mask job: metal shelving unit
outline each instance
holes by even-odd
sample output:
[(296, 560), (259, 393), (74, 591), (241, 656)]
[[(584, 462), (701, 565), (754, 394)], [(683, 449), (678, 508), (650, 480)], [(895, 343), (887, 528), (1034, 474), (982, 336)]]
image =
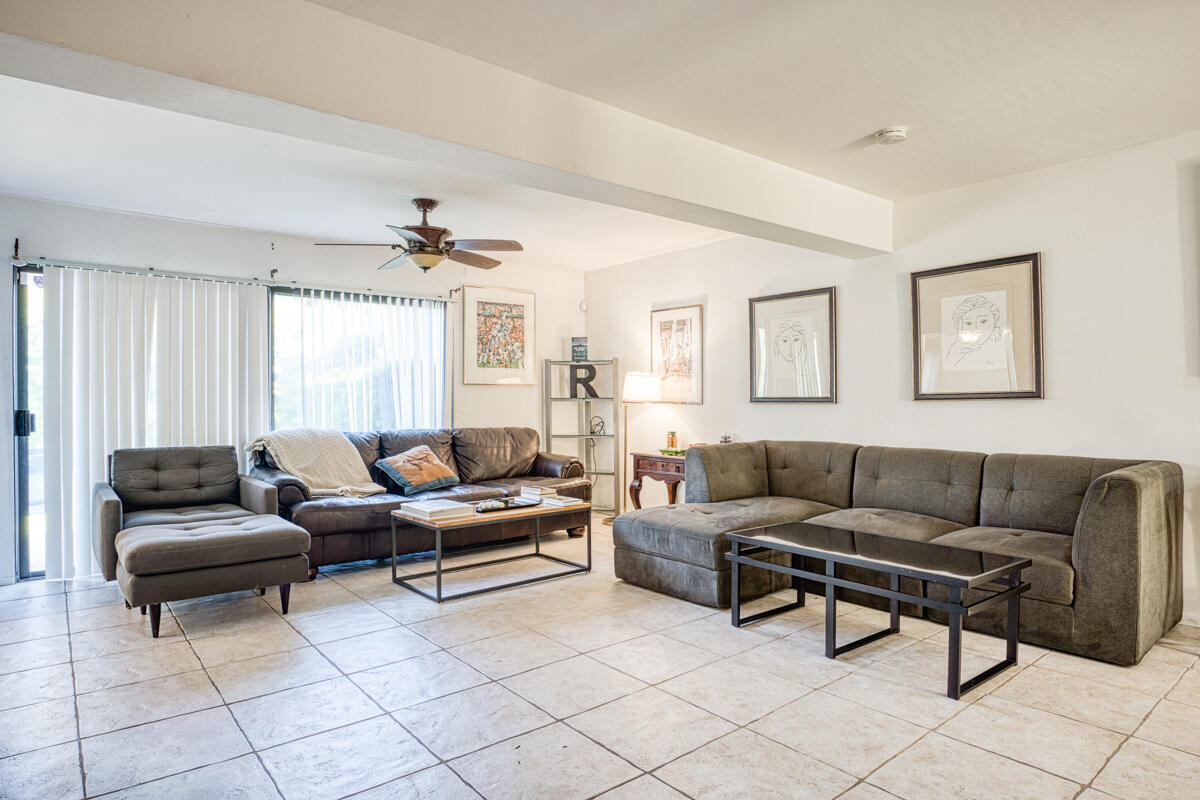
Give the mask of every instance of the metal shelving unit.
[[(593, 499), (593, 510), (612, 513), (618, 505), (621, 496), (620, 455), (617, 451), (620, 419), (617, 412), (619, 400), (616, 396), (620, 372), (617, 359), (578, 361), (544, 359), (543, 388), (544, 393), (543, 438), (547, 450), (559, 453), (554, 444), (566, 445), (569, 441), (574, 452), (584, 463), (586, 476), (592, 481), (594, 497), (598, 488), (611, 482), (611, 495)], [(600, 397), (577, 397), (557, 396), (569, 391), (570, 366), (591, 365), (596, 367), (595, 387)], [(604, 420), (605, 432), (601, 434), (591, 433), (590, 422), (596, 416)], [(575, 414), (569, 414), (570, 407), (575, 406)], [(556, 407), (565, 413), (555, 414)]]

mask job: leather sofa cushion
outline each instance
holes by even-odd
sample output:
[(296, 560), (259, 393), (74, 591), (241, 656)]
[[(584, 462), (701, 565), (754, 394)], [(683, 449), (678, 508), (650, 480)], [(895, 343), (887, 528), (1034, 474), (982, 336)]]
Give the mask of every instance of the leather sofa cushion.
[(460, 479), (465, 483), (476, 483), (480, 481), (526, 475), (530, 473), (540, 448), (539, 436), (535, 429), (522, 427), (496, 427), (492, 428), (460, 428), (453, 431), (454, 459)]
[(415, 429), (409, 430), (383, 431), (379, 433), (380, 458), (389, 458), (423, 444), (430, 448), (439, 460), (457, 474), (457, 468), (454, 457), (453, 436), (449, 429)]
[(1026, 557), (1032, 559), (1034, 565), (1022, 572), (1022, 579), (1030, 583), (1031, 587), (1024, 597), (1066, 605), (1073, 604), (1075, 575), (1071, 559), (1073, 536), (1033, 530), (980, 526), (962, 529), (937, 538), (933, 543), (984, 551), (983, 568), (990, 569), (998, 567), (1013, 557)]
[(252, 512), (238, 505), (226, 503), (220, 503), (211, 505), (156, 509), (147, 509), (123, 514), (122, 527), (124, 529), (149, 525), (173, 525), (193, 522), (226, 520), (254, 516)]
[(342, 432), (355, 448), (367, 468), (372, 480), (382, 486), (387, 486), (386, 477), (374, 464), (380, 457), (380, 434), (376, 432)]
[(234, 448), (229, 446), (124, 449), (113, 451), (111, 466), (111, 485), (121, 499), (123, 508), (127, 511), (218, 503), (237, 503), (239, 496), (239, 468)]
[(768, 486), (768, 494), (775, 496), (785, 496), (811, 500), (842, 508), (851, 506), (854, 461), (860, 445), (829, 442), (795, 441), (765, 441), (765, 450)]
[(1028, 529), (1073, 535), (1085, 494), (1091, 483), (1103, 474), (1143, 462), (1137, 461), (1060, 456), (1015, 454), (994, 454), (988, 456), (984, 464), (980, 511), (980, 525)]
[(427, 500), (446, 499), (467, 503), (506, 496), (503, 491), (494, 488), (470, 484), (459, 484), (408, 497), (389, 493), (360, 498), (354, 497), (322, 497), (303, 502), (292, 507), (291, 520), (314, 536), (355, 531), (390, 529), (390, 512), (407, 503)]
[(722, 571), (729, 567), (724, 555), (730, 548), (723, 534), (737, 530), (800, 520), (835, 510), (832, 506), (802, 499), (786, 497), (758, 497), (710, 503), (691, 503), (669, 506), (658, 506), (628, 512), (617, 517), (613, 527), (614, 545)]
[(837, 510), (808, 519), (809, 524), (859, 532), (884, 535), (914, 541), (929, 541), (950, 532), (962, 529), (963, 525), (948, 520), (916, 513), (884, 508), (851, 508)]
[(766, 444), (762, 441), (704, 445), (688, 448), (685, 455), (685, 467), (688, 478), (685, 482), (685, 498), (688, 503), (712, 503), (745, 498), (768, 496), (770, 492), (767, 471)]
[(943, 519), (965, 525), (976, 525), (978, 518), (982, 468), (985, 454), (965, 451), (881, 447), (869, 446), (858, 450), (855, 467), (853, 497), (853, 507), (896, 509)]
[(117, 534), (115, 545), (120, 565), (129, 575), (148, 575), (246, 563), (303, 554), (309, 549), (309, 535), (302, 529), (274, 515), (253, 515), (234, 519), (191, 522), (173, 525), (147, 525), (124, 530)]

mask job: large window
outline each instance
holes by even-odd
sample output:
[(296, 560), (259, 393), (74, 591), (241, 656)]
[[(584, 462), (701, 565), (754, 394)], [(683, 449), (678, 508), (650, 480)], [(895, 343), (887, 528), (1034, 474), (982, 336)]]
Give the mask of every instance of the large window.
[(445, 302), (439, 301), (309, 289), (274, 289), (272, 293), (272, 372), (273, 428), (318, 427), (352, 431), (441, 427), (444, 419), (445, 361)]

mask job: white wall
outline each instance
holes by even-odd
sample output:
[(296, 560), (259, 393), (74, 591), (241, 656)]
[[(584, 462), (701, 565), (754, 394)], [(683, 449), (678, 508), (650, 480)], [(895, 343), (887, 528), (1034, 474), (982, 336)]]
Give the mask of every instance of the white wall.
[[(586, 274), (588, 336), (595, 350), (620, 357), (630, 371), (649, 368), (649, 314), (652, 303), (707, 295), (704, 405), (633, 407), (629, 434), (631, 450), (661, 447), (666, 429), (678, 430), (684, 442), (715, 441), (724, 431), (744, 440), (764, 437), (839, 440), (859, 443), (1175, 460), (1183, 465), (1188, 489), (1185, 516), (1185, 616), (1200, 621), (1200, 424), (1200, 259), (1197, 245), (1200, 228), (1200, 133), (1089, 159), (898, 202), (896, 253), (853, 261), (757, 240), (736, 239)], [(912, 401), (909, 272), (1032, 251), (1043, 253), (1045, 400)], [(749, 404), (748, 297), (830, 285), (838, 286), (838, 404)], [(643, 490), (643, 504), (666, 502), (660, 485)]]
[[(452, 289), (465, 283), (532, 290), (536, 295), (536, 357), (561, 358), (569, 352), (569, 337), (583, 335), (584, 321), (578, 306), (583, 294), (583, 273), (540, 269), (509, 263), (490, 271), (473, 270), (448, 261), (424, 275), (414, 268), (376, 271), (391, 251), (378, 248), (318, 248), (300, 238), (112, 212), (0, 195), (0, 241), (7, 250), (19, 236), (22, 256), (133, 267), (153, 267), (166, 271), (223, 275), (270, 280), (270, 271), (277, 268), (276, 283), (446, 297)], [(456, 353), (453, 419), (455, 425), (524, 425), (541, 429), (540, 387), (464, 386), (461, 381), (461, 326), (459, 295), (456, 291), (449, 311), (450, 347)], [(0, 585), (14, 574), (12, 555), (15, 549), (12, 440), (5, 436), (0, 454)], [(11, 304), (7, 299), (0, 303), (0, 418), (12, 419)]]

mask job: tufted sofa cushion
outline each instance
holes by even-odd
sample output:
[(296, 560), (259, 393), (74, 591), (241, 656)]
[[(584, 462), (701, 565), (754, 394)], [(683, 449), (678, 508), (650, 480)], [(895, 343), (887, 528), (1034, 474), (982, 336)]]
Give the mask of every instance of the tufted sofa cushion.
[(934, 517), (966, 525), (975, 525), (978, 518), (980, 485), (985, 454), (965, 451), (867, 446), (858, 451), (854, 474), (853, 507), (891, 509)]
[(769, 495), (769, 484), (767, 472), (766, 443), (762, 441), (693, 446), (687, 449), (685, 457), (686, 472), (685, 495), (687, 503), (712, 503), (736, 499), (764, 496)]
[(854, 464), (859, 445), (829, 442), (797, 441), (764, 441), (769, 494), (810, 500), (842, 508), (848, 507), (851, 503)]
[(802, 499), (786, 497), (756, 497), (709, 503), (689, 503), (671, 506), (658, 506), (628, 512), (617, 517), (613, 529), (613, 539), (616, 546), (718, 570), (728, 569), (729, 565), (724, 555), (730, 549), (723, 533), (737, 530), (800, 520), (835, 510), (833, 506)]
[(310, 537), (304, 530), (274, 515), (254, 515), (235, 519), (190, 522), (178, 524), (141, 526), (124, 530), (117, 535), (115, 545), (120, 564), (129, 575), (150, 575), (246, 563), (303, 554), (309, 549)]
[(146, 509), (180, 507), (219, 503), (239, 504), (239, 470), (234, 448), (228, 446), (124, 449), (114, 451), (111, 462), (111, 485), (119, 497), (126, 512)]
[(174, 508), (148, 509), (126, 513), (121, 523), (123, 529), (151, 525), (173, 525), (194, 522), (208, 522), (254, 516), (252, 512), (238, 505), (218, 503), (213, 505), (189, 506)]
[(1020, 454), (994, 454), (988, 456), (984, 464), (979, 524), (986, 526), (1026, 529), (1073, 535), (1084, 497), (1091, 483), (1101, 475), (1141, 463), (1137, 461), (1063, 456)]

